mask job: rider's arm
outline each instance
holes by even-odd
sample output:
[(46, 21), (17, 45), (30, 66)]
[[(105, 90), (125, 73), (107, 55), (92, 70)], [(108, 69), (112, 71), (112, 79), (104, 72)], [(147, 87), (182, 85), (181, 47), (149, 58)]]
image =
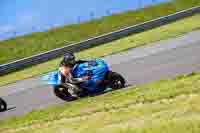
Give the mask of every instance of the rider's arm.
[(69, 82), (75, 84), (83, 82), (88, 80), (90, 78), (87, 76), (83, 76), (85, 77), (77, 78), (71, 78), (70, 77)]
[(70, 84), (71, 83), (75, 84), (80, 83), (84, 81), (83, 78), (73, 78), (70, 80)]
[(64, 76), (62, 73), (61, 75), (61, 84), (63, 85), (67, 82), (74, 84), (75, 84), (85, 81), (81, 78), (73, 78), (69, 76)]

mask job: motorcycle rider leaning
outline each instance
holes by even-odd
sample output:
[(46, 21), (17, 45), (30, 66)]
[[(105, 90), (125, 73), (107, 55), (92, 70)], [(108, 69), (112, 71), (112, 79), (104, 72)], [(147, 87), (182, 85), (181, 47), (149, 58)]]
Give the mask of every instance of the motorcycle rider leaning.
[[(70, 53), (66, 53), (59, 66), (59, 70), (61, 74), (61, 85), (65, 86), (68, 81), (68, 83), (77, 84), (83, 82), (90, 79), (90, 77), (89, 76), (85, 76), (80, 78), (74, 78), (71, 73), (71, 72), (73, 68), (76, 64), (80, 64), (85, 62), (87, 61), (83, 61), (81, 60), (77, 61), (76, 62), (75, 57), (74, 55)], [(77, 97), (76, 92), (81, 91), (81, 88), (76, 87), (76, 90), (69, 90), (69, 92), (70, 92), (72, 96)]]
[(77, 64), (79, 64), (87, 62), (87, 61), (80, 60), (76, 61), (75, 58), (74, 54), (68, 53), (66, 53), (59, 66), (59, 70), (61, 73), (61, 82), (64, 83), (68, 82), (73, 83), (81, 82), (89, 79), (89, 76), (85, 76), (81, 78), (73, 78), (72, 74), (71, 73), (72, 68)]

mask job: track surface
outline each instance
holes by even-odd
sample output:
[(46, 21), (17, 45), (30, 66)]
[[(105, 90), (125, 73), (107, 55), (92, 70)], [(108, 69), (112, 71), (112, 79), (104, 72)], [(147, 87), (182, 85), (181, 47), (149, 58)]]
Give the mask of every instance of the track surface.
[[(145, 47), (142, 47), (130, 50), (127, 52), (109, 56), (104, 58), (110, 65), (113, 70), (118, 72), (125, 76), (129, 84), (137, 85), (152, 81), (174, 77), (179, 74), (186, 74), (190, 73), (194, 71), (200, 71), (200, 31), (194, 31), (183, 36), (176, 38), (163, 41), (157, 42), (153, 45), (149, 45)], [(52, 90), (49, 86), (44, 84), (40, 79), (40, 76), (35, 78), (27, 79), (16, 83), (1, 87), (0, 88), (0, 94), (8, 103), (10, 110), (0, 113), (0, 119), (2, 119), (13, 116), (18, 116), (31, 111), (35, 109), (44, 108), (50, 105), (64, 103), (53, 95)]]

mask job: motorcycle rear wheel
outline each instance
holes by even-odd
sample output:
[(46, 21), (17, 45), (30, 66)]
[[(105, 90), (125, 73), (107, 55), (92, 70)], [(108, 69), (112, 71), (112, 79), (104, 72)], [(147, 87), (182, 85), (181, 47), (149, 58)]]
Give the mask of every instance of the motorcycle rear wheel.
[(107, 75), (107, 79), (109, 84), (109, 87), (115, 90), (116, 89), (120, 89), (125, 87), (126, 82), (122, 75), (118, 74), (120, 73), (110, 71)]
[(0, 112), (6, 111), (7, 109), (7, 105), (5, 101), (4, 100), (0, 98)]

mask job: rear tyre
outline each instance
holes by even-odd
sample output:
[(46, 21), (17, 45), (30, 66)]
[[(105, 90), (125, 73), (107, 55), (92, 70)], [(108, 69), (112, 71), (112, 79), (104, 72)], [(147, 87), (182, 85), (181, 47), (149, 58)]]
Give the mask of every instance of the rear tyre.
[(0, 112), (6, 111), (7, 109), (7, 105), (5, 101), (4, 100), (0, 98)]
[(125, 79), (123, 78), (124, 77), (119, 74), (120, 73), (113, 72), (109, 72), (107, 76), (109, 83), (109, 87), (113, 89), (120, 89), (125, 87), (125, 83), (126, 83)]

